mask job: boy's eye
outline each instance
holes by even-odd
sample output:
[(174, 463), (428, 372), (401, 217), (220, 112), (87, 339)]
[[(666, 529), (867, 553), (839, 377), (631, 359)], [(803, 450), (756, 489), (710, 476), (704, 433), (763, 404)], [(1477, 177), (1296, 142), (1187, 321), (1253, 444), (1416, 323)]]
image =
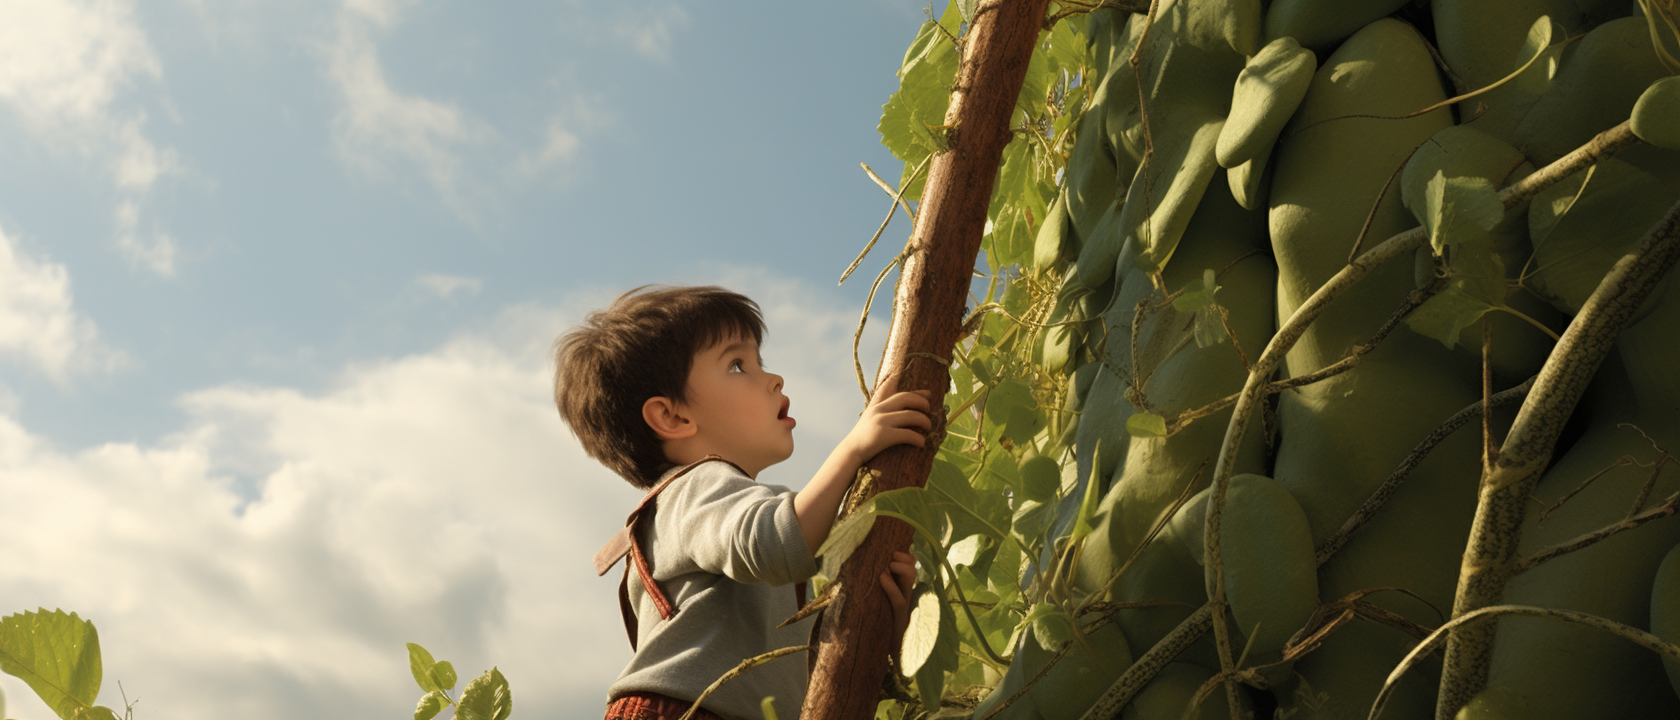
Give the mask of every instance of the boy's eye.
[(737, 359), (732, 361), (729, 367), (729, 372), (744, 372), (741, 360)]

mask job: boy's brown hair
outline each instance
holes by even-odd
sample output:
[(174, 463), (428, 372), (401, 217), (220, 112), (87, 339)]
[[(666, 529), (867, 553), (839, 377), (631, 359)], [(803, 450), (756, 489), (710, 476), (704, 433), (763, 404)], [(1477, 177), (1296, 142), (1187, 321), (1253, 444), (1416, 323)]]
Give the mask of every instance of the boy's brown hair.
[(668, 464), (662, 441), (642, 418), (642, 406), (651, 397), (664, 397), (684, 402), (687, 378), (697, 352), (735, 335), (762, 343), (764, 325), (759, 307), (745, 296), (714, 286), (688, 287), (643, 286), (624, 293), (605, 309), (589, 313), (584, 323), (561, 336), (555, 343), (555, 400), (560, 414), (588, 454), (636, 486), (649, 489)]

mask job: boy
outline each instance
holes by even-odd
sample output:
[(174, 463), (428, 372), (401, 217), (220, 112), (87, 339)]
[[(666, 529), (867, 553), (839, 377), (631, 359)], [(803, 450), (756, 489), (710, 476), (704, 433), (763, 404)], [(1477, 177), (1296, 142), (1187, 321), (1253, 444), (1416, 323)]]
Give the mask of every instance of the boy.
[[(765, 370), (758, 350), (765, 330), (758, 306), (744, 296), (715, 287), (643, 288), (628, 292), (557, 341), (555, 395), (559, 411), (588, 454), (648, 493), (616, 540), (596, 556), (597, 571), (604, 574), (619, 557), (630, 556), (620, 597), (635, 656), (609, 691), (608, 719), (649, 720), (680, 717), (707, 687), (748, 657), (809, 642), (810, 620), (778, 628), (802, 604), (802, 581), (816, 572), (813, 554), (827, 536), (845, 492), (861, 464), (885, 448), (900, 444), (925, 446), (930, 398), (924, 393), (894, 392), (894, 379), (884, 381), (858, 422), (801, 492), (755, 482), (760, 471), (791, 456), (794, 423), (780, 376)], [(797, 718), (805, 693), (805, 662), (779, 659), (744, 673), (709, 695), (694, 717), (760, 720), (762, 699), (771, 695), (780, 718)], [(915, 575), (914, 559), (900, 552), (880, 581), (891, 602), (900, 634), (908, 618), (906, 595)]]

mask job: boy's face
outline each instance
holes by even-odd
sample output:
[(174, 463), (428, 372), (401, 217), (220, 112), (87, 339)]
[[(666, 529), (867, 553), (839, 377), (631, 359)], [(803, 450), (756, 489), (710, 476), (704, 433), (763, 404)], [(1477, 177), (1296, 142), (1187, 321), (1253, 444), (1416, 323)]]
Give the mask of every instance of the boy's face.
[(749, 337), (732, 336), (697, 352), (688, 377), (685, 402), (679, 404), (697, 428), (696, 436), (705, 452), (717, 454), (737, 464), (753, 478), (764, 468), (789, 458), (793, 450), (792, 430), (796, 423), (788, 414), (789, 400), (783, 393), (783, 378), (764, 369), (756, 342)]

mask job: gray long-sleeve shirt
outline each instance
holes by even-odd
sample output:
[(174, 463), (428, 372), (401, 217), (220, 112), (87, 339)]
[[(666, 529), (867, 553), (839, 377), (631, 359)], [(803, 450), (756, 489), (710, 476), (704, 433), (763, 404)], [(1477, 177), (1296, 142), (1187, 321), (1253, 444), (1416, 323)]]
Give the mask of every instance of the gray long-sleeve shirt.
[[(809, 578), (817, 569), (793, 509), (793, 493), (784, 487), (759, 484), (726, 462), (706, 462), (666, 487), (657, 497), (652, 514), (642, 520), (640, 544), (650, 563), (652, 575), (677, 611), (671, 619), (663, 620), (635, 571), (630, 573), (629, 596), (638, 620), (638, 651), (609, 691), (609, 698), (635, 691), (654, 692), (689, 701), (747, 657), (809, 642), (810, 618), (784, 628), (775, 627), (798, 610), (791, 584)], [(707, 699), (703, 707), (730, 720), (762, 720), (761, 699), (772, 695), (779, 718), (797, 719), (806, 689), (806, 655), (797, 652), (752, 669), (721, 687)]]

